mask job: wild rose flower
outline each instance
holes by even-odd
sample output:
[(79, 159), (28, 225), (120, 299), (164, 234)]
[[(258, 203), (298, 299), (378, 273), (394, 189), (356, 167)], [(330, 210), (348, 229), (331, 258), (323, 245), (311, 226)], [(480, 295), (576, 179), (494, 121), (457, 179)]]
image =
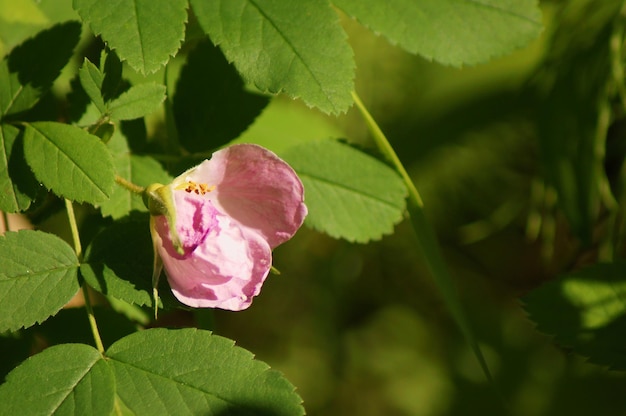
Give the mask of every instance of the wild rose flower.
[(242, 144), (228, 147), (213, 153), (212, 158), (185, 172), (168, 185), (149, 188), (152, 198), (160, 202), (159, 215), (153, 216), (153, 238), (174, 295), (184, 304), (194, 307), (211, 307), (237, 311), (246, 309), (258, 293), (271, 268), (272, 260), (272, 249), (291, 238), (302, 224), (307, 212), (303, 199), (303, 186), (293, 169), (272, 152), (257, 145)]

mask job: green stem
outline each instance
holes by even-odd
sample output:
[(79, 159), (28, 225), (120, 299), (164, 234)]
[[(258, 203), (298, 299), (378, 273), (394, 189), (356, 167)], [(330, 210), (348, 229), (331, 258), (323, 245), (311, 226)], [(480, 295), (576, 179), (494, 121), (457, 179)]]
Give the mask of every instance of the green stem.
[(146, 189), (129, 181), (120, 176), (116, 175), (115, 177), (115, 181), (120, 185), (132, 192), (138, 194), (143, 194), (144, 190)]
[[(83, 293), (84, 300), (89, 322), (96, 346), (99, 352), (103, 354), (104, 352), (104, 348), (95, 317), (89, 295), (88, 286), (83, 282), (81, 286)], [(65, 204), (71, 231), (75, 252), (80, 263), (82, 260), (82, 248), (75, 215), (72, 203), (73, 202), (65, 198)]]
[(5, 232), (9, 232), (10, 230), (8, 214), (4, 211), (1, 212), (2, 216), (2, 220), (4, 224), (4, 228)]
[(422, 199), (412, 180), (386, 137), (357, 94), (353, 91), (352, 95), (356, 105), (366, 123), (379, 150), (393, 165), (402, 178), (408, 190), (408, 202), (407, 206), (412, 226), (420, 242), (421, 253), (425, 257), (426, 266), (438, 287), (451, 314), (460, 328), (472, 349), (488, 381), (493, 382), (488, 366), (465, 314), (442, 254), (439, 247), (435, 233), (427, 219), (424, 212)]

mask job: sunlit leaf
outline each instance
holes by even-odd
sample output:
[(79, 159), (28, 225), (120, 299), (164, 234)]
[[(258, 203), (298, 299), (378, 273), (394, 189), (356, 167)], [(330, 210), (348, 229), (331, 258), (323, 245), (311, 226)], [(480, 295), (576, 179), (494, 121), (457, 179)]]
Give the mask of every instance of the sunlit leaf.
[(30, 326), (37, 322), (41, 322), (55, 314), (75, 295), (79, 288), (77, 276), (78, 260), (72, 248), (57, 236), (39, 231), (24, 230), (17, 232), (9, 232), (0, 238), (0, 331), (13, 330)]
[(77, 127), (65, 124), (52, 122), (34, 122), (26, 126), (24, 141), (24, 150), (26, 159), (38, 180), (58, 195), (77, 201), (96, 204), (107, 199), (111, 193), (114, 185), (114, 171), (112, 157), (104, 144), (96, 137)]
[(214, 1), (190, 0), (193, 10), (201, 26), (215, 44), (219, 45), (227, 59), (233, 63), (245, 79), (264, 92), (277, 93), (283, 92), (292, 97), (301, 99), (310, 106), (315, 106), (328, 113), (340, 113), (346, 111), (352, 103), (350, 94), (353, 89), (354, 65), (352, 54), (344, 32), (339, 24), (338, 17), (328, 3), (315, 0), (302, 0), (295, 2), (284, 2), (272, 0), (218, 0)]
[(270, 369), (265, 363), (253, 359), (252, 353), (234, 345), (233, 341), (214, 335), (207, 331), (192, 329), (173, 330), (151, 329), (128, 336), (111, 346), (106, 353), (115, 375), (117, 393), (126, 406), (136, 414), (221, 415), (240, 415), (295, 416), (304, 414), (300, 397), (294, 392), (295, 388), (278, 372)]
[(132, 87), (118, 97), (112, 100), (107, 106), (112, 118), (119, 120), (130, 120), (143, 117), (155, 111), (165, 99), (165, 94), (166, 90), (165, 86), (151, 83), (143, 83)]
[(338, 142), (329, 140), (308, 143), (293, 147), (282, 154), (297, 172), (305, 187), (305, 202), (309, 209), (306, 224), (333, 237), (346, 239), (350, 241), (363, 242), (380, 239), (384, 234), (390, 234), (397, 223), (402, 219), (405, 209), (406, 188), (401, 179), (391, 168), (374, 158)]
[(557, 343), (572, 349), (595, 363), (605, 365), (617, 370), (626, 370), (626, 262), (619, 262), (594, 265), (547, 283), (523, 298), (526, 309), (540, 331), (554, 336)]
[(81, 85), (91, 100), (102, 114), (106, 111), (105, 104), (101, 92), (104, 76), (97, 67), (86, 58), (85, 59), (82, 66), (78, 72)]
[(185, 24), (187, 17), (186, 7), (188, 3), (184, 0), (122, 0), (114, 1), (86, 0), (74, 0), (72, 4), (83, 20), (87, 22), (94, 33), (102, 37), (111, 49), (115, 50), (120, 59), (126, 60), (132, 68), (145, 74), (154, 72), (166, 63), (172, 55), (176, 53), (184, 37)]
[(0, 415), (97, 415), (108, 416), (112, 414), (115, 394), (115, 384), (112, 371), (102, 355), (95, 348), (82, 344), (65, 344), (51, 347), (27, 360), (8, 374), (6, 382), (0, 386)]
[(396, 0), (388, 1), (366, 0), (331, 0), (334, 4), (377, 33), (381, 33), (391, 41), (408, 51), (442, 63), (458, 66), (465, 64), (475, 64), (485, 62), (494, 57), (503, 55), (527, 44), (538, 36), (542, 28), (541, 13), (536, 0), (436, 0)]

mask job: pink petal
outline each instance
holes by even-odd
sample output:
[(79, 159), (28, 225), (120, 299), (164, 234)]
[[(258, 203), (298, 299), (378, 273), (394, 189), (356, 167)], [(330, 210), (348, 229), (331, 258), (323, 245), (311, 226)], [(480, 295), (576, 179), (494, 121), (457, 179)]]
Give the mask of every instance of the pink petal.
[(289, 165), (269, 150), (253, 144), (242, 144), (231, 146), (214, 153), (211, 159), (202, 163), (197, 167), (181, 175), (175, 182), (190, 181), (217, 186), (209, 195), (218, 210), (228, 215), (246, 227), (256, 230), (264, 236), (272, 249), (291, 238), (302, 224), (307, 213), (307, 209), (304, 203), (304, 191), (301, 181)]
[[(162, 259), (170, 285), (175, 296), (184, 304), (194, 307), (212, 307), (236, 311), (247, 308), (252, 303), (252, 298), (258, 294), (270, 268), (271, 262), (271, 250), (266, 241), (259, 235), (239, 225), (224, 215), (216, 214), (216, 222), (209, 232), (201, 245), (197, 246), (195, 250), (183, 256), (178, 255), (175, 251), (167, 250), (167, 246), (159, 245), (159, 254)], [(168, 234), (159, 233), (162, 238)]]

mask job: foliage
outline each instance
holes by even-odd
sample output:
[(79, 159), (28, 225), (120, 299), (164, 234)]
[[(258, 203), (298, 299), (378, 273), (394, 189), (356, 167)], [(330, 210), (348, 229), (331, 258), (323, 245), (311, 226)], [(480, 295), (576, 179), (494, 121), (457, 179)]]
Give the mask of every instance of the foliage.
[[(593, 246), (601, 262), (580, 269), (565, 261), (553, 269), (556, 278), (522, 298), (532, 320), (561, 344), (597, 363), (619, 370), (626, 368), (622, 343), (624, 264), (620, 259), (624, 247), (623, 130), (626, 102), (623, 63), (624, 27), (623, 2), (581, 0), (546, 5), (553, 30), (545, 33), (546, 53), (524, 84), (525, 110), (515, 109), (536, 141), (537, 168), (530, 202), (519, 207), (507, 200), (487, 218), (466, 218), (457, 225), (450, 205), (424, 204), (419, 190), (433, 178), (418, 177), (408, 164), (417, 160), (418, 171), (432, 155), (426, 142), (390, 143), (354, 91), (361, 78), (353, 19), (406, 52), (442, 64), (460, 68), (480, 64), (526, 46), (541, 33), (543, 15), (535, 0), (503, 1), (347, 0), (282, 2), (277, 0), (157, 0), (22, 2), (16, 5), (0, 0), (0, 207), (7, 229), (9, 212), (27, 219), (36, 230), (7, 231), (0, 240), (0, 345), (20, 345), (22, 352), (11, 357), (0, 392), (0, 414), (305, 414), (300, 393), (284, 376), (229, 339), (212, 334), (212, 314), (187, 308), (174, 299), (165, 279), (157, 281), (159, 265), (154, 256), (148, 212), (141, 191), (152, 183), (167, 183), (223, 146), (242, 141), (261, 143), (286, 159), (304, 183), (311, 239), (322, 234), (351, 243), (387, 242), (405, 219), (415, 232), (405, 248), (434, 279), (448, 309), (489, 378), (489, 354), (483, 356), (432, 228), (460, 230), (464, 241), (479, 242), (491, 231), (507, 229), (522, 217), (528, 236), (538, 240), (546, 259), (561, 251), (560, 241), (576, 240), (576, 253)], [(78, 330), (35, 346), (27, 343), (67, 319), (69, 301), (84, 308), (95, 347), (89, 346)], [(377, 150), (327, 123), (347, 112), (356, 103)], [(378, 357), (384, 357), (382, 341), (412, 338), (389, 330), (380, 341), (357, 331), (348, 337), (349, 352), (372, 347)], [(149, 317), (156, 308), (165, 318), (184, 311), (194, 318), (187, 329), (164, 329), (168, 321)], [(459, 193), (466, 214), (488, 203), (469, 185)], [(464, 122), (461, 117), (440, 122), (436, 129), (441, 135)], [(290, 113), (279, 93), (304, 103), (297, 115)], [(381, 363), (377, 374), (402, 373), (402, 364), (395, 361), (392, 372)], [(467, 160), (457, 157), (444, 160), (448, 169), (460, 168)], [(411, 285), (411, 279), (393, 265), (393, 278)], [(381, 314), (411, 326), (402, 311)], [(275, 320), (276, 332), (290, 332), (282, 321)], [(324, 249), (307, 253), (312, 262)], [(500, 185), (502, 200), (512, 190)], [(382, 90), (387, 79), (374, 75)]]

